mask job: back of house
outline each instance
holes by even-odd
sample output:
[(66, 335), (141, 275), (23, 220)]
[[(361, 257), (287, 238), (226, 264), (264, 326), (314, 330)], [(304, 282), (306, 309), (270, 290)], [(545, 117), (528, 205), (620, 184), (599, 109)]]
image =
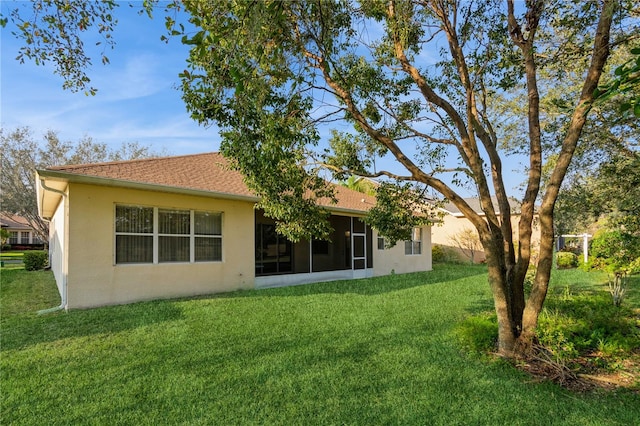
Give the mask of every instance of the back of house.
[(276, 233), (275, 222), (255, 207), (259, 198), (247, 188), (240, 173), (230, 168), (226, 159), (218, 153), (201, 154), (93, 164), (56, 167), (38, 171), (38, 206), (40, 215), (50, 222), (50, 260), (64, 308), (82, 308), (147, 300), (207, 294), (238, 290), (430, 270), (431, 266), (430, 226), (414, 229), (412, 240), (388, 249), (375, 230), (366, 225), (363, 218), (376, 201), (374, 197), (335, 185), (337, 204), (325, 199), (318, 202), (330, 211), (333, 231), (329, 241), (317, 240), (293, 242)]

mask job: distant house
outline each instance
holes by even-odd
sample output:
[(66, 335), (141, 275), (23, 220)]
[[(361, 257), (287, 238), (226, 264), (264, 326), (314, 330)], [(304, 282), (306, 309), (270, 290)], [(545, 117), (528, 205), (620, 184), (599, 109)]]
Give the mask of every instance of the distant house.
[[(434, 245), (439, 245), (452, 250), (459, 255), (460, 259), (470, 259), (470, 250), (458, 247), (453, 241), (456, 235), (459, 235), (466, 230), (472, 230), (477, 237), (477, 233), (473, 225), (453, 203), (448, 203), (442, 207), (445, 213), (438, 225), (433, 227), (431, 240)], [(518, 233), (518, 224), (520, 217), (520, 203), (514, 199), (509, 199), (511, 210), (511, 220), (514, 239), (517, 241)], [(539, 246), (540, 236), (540, 229), (537, 223), (536, 217), (534, 217), (534, 222), (532, 240), (532, 247), (534, 251)], [(485, 215), (480, 206), (480, 202), (478, 198), (464, 198), (470, 207), (480, 215), (484, 217)], [(474, 263), (484, 262), (486, 257), (484, 252), (481, 248), (475, 252), (473, 258)], [(493, 206), (497, 206), (497, 199), (493, 197)], [(496, 213), (500, 218), (500, 213), (496, 209)]]
[(0, 226), (8, 232), (10, 236), (6, 243), (12, 248), (17, 249), (39, 249), (44, 247), (44, 243), (38, 236), (33, 227), (27, 219), (21, 216), (4, 212), (0, 212)]
[(321, 202), (332, 214), (330, 220), (334, 230), (330, 241), (289, 241), (275, 232), (275, 223), (254, 206), (259, 199), (244, 184), (240, 173), (230, 169), (224, 157), (217, 153), (204, 154), (93, 164), (56, 167), (37, 171), (39, 215), (50, 221), (50, 262), (65, 308), (81, 308), (163, 298), (167, 298), (340, 279), (348, 279), (427, 270), (431, 269), (430, 227), (415, 228), (411, 242), (386, 249), (379, 241), (377, 233), (361, 220), (375, 201), (373, 197), (336, 185), (337, 204)]

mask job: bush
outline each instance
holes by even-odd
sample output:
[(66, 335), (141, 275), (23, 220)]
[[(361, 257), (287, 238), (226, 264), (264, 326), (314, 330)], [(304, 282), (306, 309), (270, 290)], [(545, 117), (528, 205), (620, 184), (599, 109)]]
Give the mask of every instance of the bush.
[(640, 274), (640, 257), (638, 257), (628, 265), (625, 269), (627, 273), (627, 274), (632, 275)]
[(534, 284), (535, 278), (537, 272), (537, 268), (535, 264), (530, 264), (527, 271), (523, 285), (524, 287), (525, 295), (529, 295), (530, 294)]
[(462, 347), (471, 352), (482, 353), (494, 351), (496, 346), (498, 337), (498, 329), (497, 318), (495, 314), (490, 314), (481, 314), (469, 317), (457, 325), (455, 329), (455, 334)]
[(459, 257), (455, 251), (448, 247), (436, 244), (432, 245), (432, 261), (438, 263), (443, 262), (456, 263), (460, 261)]
[(560, 269), (574, 268), (578, 266), (578, 256), (571, 252), (558, 252), (556, 256), (557, 263), (557, 267)]
[(25, 270), (30, 271), (34, 271), (43, 269), (47, 265), (48, 259), (48, 251), (28, 251), (23, 254), (23, 259)]
[(640, 256), (640, 237), (617, 230), (604, 230), (596, 233), (591, 243), (591, 254), (598, 262), (602, 269), (613, 271), (624, 269), (629, 265), (635, 262), (635, 259)]
[(443, 247), (439, 245), (433, 245), (432, 248), (432, 261), (435, 262), (441, 262), (445, 261), (445, 255), (446, 257), (445, 251)]
[(547, 307), (541, 312), (537, 333), (540, 343), (552, 352), (554, 359), (558, 361), (566, 361), (582, 356), (598, 356), (602, 366), (611, 366), (615, 364), (619, 357), (640, 347), (640, 334), (633, 311), (629, 308), (624, 307), (615, 307), (605, 292), (572, 294), (567, 289), (561, 298), (551, 296)]

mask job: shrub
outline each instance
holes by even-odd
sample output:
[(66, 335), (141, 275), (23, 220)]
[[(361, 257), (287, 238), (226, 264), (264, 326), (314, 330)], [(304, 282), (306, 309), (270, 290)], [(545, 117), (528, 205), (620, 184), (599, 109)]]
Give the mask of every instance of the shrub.
[(469, 317), (456, 326), (455, 333), (462, 347), (471, 352), (481, 353), (488, 352), (495, 350), (498, 336), (498, 328), (496, 315), (492, 313), (490, 314), (482, 314)]
[(23, 259), (25, 270), (30, 271), (34, 271), (43, 269), (47, 265), (48, 259), (48, 251), (28, 251), (23, 254)]
[(619, 307), (624, 299), (627, 288), (627, 280), (626, 273), (620, 272), (616, 272), (613, 277), (609, 276), (608, 282), (609, 290), (612, 296), (614, 306)]
[(638, 257), (628, 265), (625, 269), (627, 273), (627, 274), (632, 275), (640, 274), (640, 257)]
[(543, 310), (540, 316), (537, 332), (539, 342), (552, 352), (554, 359), (558, 361), (567, 361), (580, 356), (594, 355), (599, 351), (600, 362), (604, 367), (614, 365), (619, 357), (626, 352), (633, 351), (640, 346), (640, 334), (633, 311), (629, 308), (624, 307), (615, 307), (605, 292), (573, 294), (566, 289), (562, 295), (551, 296), (547, 306)]
[(557, 262), (557, 267), (560, 269), (564, 269), (577, 267), (578, 263), (578, 256), (571, 252), (558, 252), (556, 256)]
[(530, 264), (526, 273), (524, 283), (523, 282), (524, 287), (525, 295), (529, 295), (533, 287), (534, 282), (537, 270), (537, 269), (536, 265), (532, 264)]
[(456, 263), (460, 261), (459, 257), (455, 251), (449, 247), (444, 246), (436, 244), (432, 245), (432, 262), (441, 262)]
[(602, 268), (611, 271), (623, 269), (634, 261), (640, 254), (640, 237), (617, 230), (604, 230), (596, 233), (591, 243), (591, 255), (600, 261)]
[(434, 244), (432, 247), (432, 261), (435, 262), (441, 262), (445, 261), (445, 251), (443, 247), (439, 245)]

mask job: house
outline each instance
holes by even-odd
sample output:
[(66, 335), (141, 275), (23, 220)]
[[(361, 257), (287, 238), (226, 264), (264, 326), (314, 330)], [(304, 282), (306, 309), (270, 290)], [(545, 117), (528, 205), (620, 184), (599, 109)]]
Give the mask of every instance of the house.
[(65, 309), (127, 303), (136, 301), (216, 293), (236, 290), (366, 277), (431, 269), (430, 227), (415, 228), (412, 241), (386, 249), (375, 231), (365, 224), (362, 218), (375, 201), (373, 197), (336, 185), (337, 204), (321, 202), (331, 213), (330, 221), (334, 230), (330, 241), (289, 241), (275, 232), (275, 223), (254, 206), (259, 199), (246, 187), (240, 173), (229, 168), (226, 159), (218, 153), (201, 154), (94, 164), (54, 167), (37, 171), (37, 191), (39, 214), (50, 222), (50, 262)]
[(44, 247), (44, 243), (38, 236), (34, 228), (28, 220), (21, 216), (4, 212), (0, 212), (0, 226), (9, 233), (9, 237), (6, 243), (12, 248), (17, 249), (41, 249)]
[[(479, 263), (485, 261), (485, 254), (481, 246), (474, 226), (454, 204), (450, 202), (442, 207), (444, 214), (438, 225), (433, 227), (431, 239), (432, 244), (441, 246), (452, 251), (461, 259), (470, 260), (473, 251), (473, 262)], [(520, 203), (514, 199), (509, 199), (511, 210), (511, 221), (514, 240), (517, 241), (518, 233), (518, 225), (520, 217)], [(540, 238), (540, 229), (537, 223), (537, 216), (534, 217), (532, 240), (532, 248), (534, 255), (539, 244)], [(465, 198), (465, 200), (473, 210), (483, 217), (486, 216), (481, 208), (479, 198)], [(476, 246), (472, 249), (473, 241), (467, 241), (460, 244), (454, 240), (464, 240), (465, 234), (476, 239)], [(498, 205), (496, 196), (492, 198), (493, 206)], [(496, 213), (499, 219), (501, 214), (497, 209)]]

